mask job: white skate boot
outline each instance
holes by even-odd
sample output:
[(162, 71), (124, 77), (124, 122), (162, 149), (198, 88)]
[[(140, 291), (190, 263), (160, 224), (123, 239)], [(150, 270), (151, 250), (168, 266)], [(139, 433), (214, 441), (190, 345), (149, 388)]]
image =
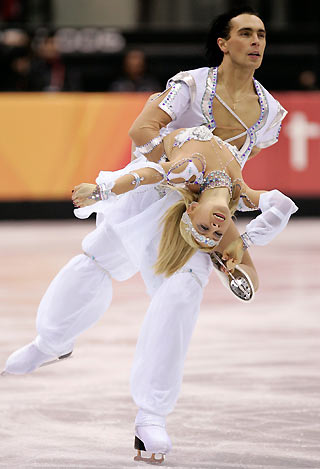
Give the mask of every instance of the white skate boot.
[[(171, 449), (172, 445), (169, 437), (166, 431), (165, 424), (165, 418), (154, 414), (151, 414), (139, 409), (135, 423), (135, 441), (134, 446), (137, 451), (137, 456), (133, 457), (135, 461), (143, 461), (150, 464), (161, 464), (164, 460), (166, 455)], [(152, 454), (146, 457), (141, 455), (141, 450)]]
[(4, 369), (1, 375), (4, 376), (8, 374), (20, 375), (30, 373), (39, 367), (51, 364), (63, 359), (70, 357), (72, 351), (57, 357), (56, 356), (44, 353), (40, 350), (34, 342), (31, 343), (19, 349), (10, 355), (7, 361)]

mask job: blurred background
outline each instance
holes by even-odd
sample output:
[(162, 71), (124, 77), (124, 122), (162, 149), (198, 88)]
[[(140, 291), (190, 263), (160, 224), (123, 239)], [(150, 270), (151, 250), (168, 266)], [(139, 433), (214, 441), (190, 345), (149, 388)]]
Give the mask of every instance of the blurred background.
[[(206, 66), (204, 44), (208, 27), (214, 16), (243, 2), (228, 0), (0, 0), (0, 209), (0, 219), (68, 218), (73, 216), (70, 196), (73, 186), (81, 182), (93, 182), (101, 169), (117, 169), (129, 161), (131, 144), (127, 134), (130, 126), (142, 108), (150, 93), (164, 89), (168, 78), (180, 71)], [(258, 10), (267, 27), (267, 48), (262, 66), (255, 76), (281, 103), (288, 111), (278, 143), (265, 150), (245, 168), (246, 181), (254, 188), (278, 188), (293, 198), (300, 207), (299, 216), (319, 216), (320, 188), (319, 178), (320, 168), (320, 79), (320, 26), (319, 13), (314, 1), (306, 0), (302, 3), (295, 0), (255, 0), (244, 2)]]

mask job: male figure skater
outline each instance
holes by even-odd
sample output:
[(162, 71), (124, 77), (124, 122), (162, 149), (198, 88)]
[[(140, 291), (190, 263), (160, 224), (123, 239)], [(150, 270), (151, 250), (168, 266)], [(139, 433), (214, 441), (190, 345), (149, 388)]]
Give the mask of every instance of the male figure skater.
[[(247, 160), (258, 154), (260, 150), (277, 142), (281, 126), (281, 122), (287, 113), (284, 109), (262, 85), (254, 79), (254, 71), (261, 66), (266, 44), (266, 33), (264, 24), (255, 11), (249, 7), (242, 7), (221, 15), (214, 20), (208, 35), (206, 48), (209, 67), (180, 72), (168, 81), (167, 88), (163, 93), (151, 97), (143, 110), (131, 127), (129, 134), (136, 148), (135, 156), (143, 155), (153, 162), (165, 157), (162, 138), (176, 128), (204, 125), (223, 140), (233, 144), (243, 167)], [(170, 450), (171, 444), (165, 429), (165, 418), (173, 409), (179, 394), (182, 378), (184, 359), (195, 322), (189, 317), (178, 316), (168, 301), (160, 311), (148, 310), (138, 341), (136, 356), (133, 366), (131, 380), (132, 395), (139, 409), (136, 419), (136, 433), (143, 441), (145, 448), (164, 454)], [(155, 353), (164, 339), (166, 342), (168, 352), (165, 357), (160, 357)], [(178, 291), (187, 291), (187, 275), (180, 275)], [(191, 258), (195, 270), (201, 255), (197, 253)], [(159, 314), (162, 318), (163, 328), (153, 327)], [(166, 329), (167, 324), (171, 324), (169, 336)], [(187, 323), (193, 326), (184, 327)], [(185, 289), (181, 285), (185, 281)], [(137, 445), (138, 450), (144, 448)]]

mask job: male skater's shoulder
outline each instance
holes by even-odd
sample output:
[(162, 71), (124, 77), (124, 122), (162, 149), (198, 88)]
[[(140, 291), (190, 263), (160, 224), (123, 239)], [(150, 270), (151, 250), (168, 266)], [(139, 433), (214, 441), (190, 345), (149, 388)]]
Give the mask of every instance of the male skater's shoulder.
[[(172, 120), (169, 125), (170, 130), (185, 127), (189, 127), (201, 125), (207, 123), (206, 117), (203, 111), (203, 98), (208, 88), (208, 77), (212, 69), (205, 67), (185, 71), (181, 71), (169, 79), (167, 83), (166, 90), (170, 89), (169, 93), (165, 95), (163, 100), (159, 103), (159, 107), (169, 115)], [(209, 86), (211, 92), (212, 86), (210, 82)]]

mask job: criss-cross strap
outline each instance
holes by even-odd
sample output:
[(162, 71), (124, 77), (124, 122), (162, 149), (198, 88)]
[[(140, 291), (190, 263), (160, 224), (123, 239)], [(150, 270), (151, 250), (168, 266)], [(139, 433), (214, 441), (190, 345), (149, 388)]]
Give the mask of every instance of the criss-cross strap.
[(247, 134), (247, 132), (249, 129), (247, 126), (241, 119), (220, 96), (216, 93), (215, 96), (222, 105), (231, 113), (246, 130), (246, 131), (243, 132), (233, 137), (229, 138), (224, 141), (229, 142), (230, 142), (237, 139), (238, 138)]

